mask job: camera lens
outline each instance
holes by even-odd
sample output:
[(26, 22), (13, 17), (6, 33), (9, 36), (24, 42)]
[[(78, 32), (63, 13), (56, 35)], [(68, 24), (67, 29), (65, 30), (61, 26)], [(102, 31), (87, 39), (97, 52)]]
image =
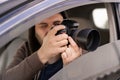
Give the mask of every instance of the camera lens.
[(91, 30), (89, 34), (88, 35), (87, 42), (86, 46), (88, 50), (93, 51), (94, 50), (99, 46), (100, 38), (99, 32), (95, 30)]
[(72, 36), (75, 41), (79, 47), (80, 47), (88, 51), (94, 51), (99, 45), (100, 39), (100, 35), (98, 31), (94, 29), (85, 29), (79, 30), (79, 29), (75, 31)]
[(80, 47), (88, 51), (94, 51), (99, 45), (100, 39), (100, 35), (98, 31), (94, 29), (90, 28), (82, 29), (83, 30), (78, 29), (79, 23), (77, 21), (71, 20), (65, 20), (61, 23), (66, 26), (66, 29), (58, 32), (58, 34), (65, 32), (70, 36), (72, 37), (79, 47)]

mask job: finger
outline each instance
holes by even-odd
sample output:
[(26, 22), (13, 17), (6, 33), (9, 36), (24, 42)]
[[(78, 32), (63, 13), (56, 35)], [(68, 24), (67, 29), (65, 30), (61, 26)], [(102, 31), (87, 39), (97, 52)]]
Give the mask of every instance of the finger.
[(74, 53), (79, 56), (83, 55), (82, 54), (82, 48), (79, 48), (75, 49), (70, 45), (69, 47), (72, 53)]
[(60, 25), (56, 26), (52, 29), (49, 31), (48, 35), (54, 35), (60, 30), (65, 29), (65, 26), (63, 25)]
[(62, 60), (64, 65), (68, 64), (67, 63), (67, 56), (65, 52), (64, 51), (61, 55)]
[(68, 37), (68, 40), (71, 46), (76, 48), (77, 47), (78, 47), (74, 40), (70, 37)]
[(80, 55), (80, 57), (83, 53), (83, 49), (81, 48), (79, 49)]
[(69, 64), (72, 60), (72, 56), (71, 58), (72, 54), (73, 53), (71, 53), (69, 48), (68, 47), (63, 55), (64, 63), (67, 64)]
[(66, 50), (66, 54), (68, 58), (72, 55), (72, 53), (70, 49), (71, 48), (67, 48)]
[(64, 33), (62, 34), (60, 34), (56, 36), (56, 41), (60, 41), (66, 39), (68, 39), (68, 35)]
[(64, 51), (61, 55), (61, 56), (63, 59), (64, 61), (67, 57), (67, 56), (65, 52)]
[(64, 46), (59, 48), (56, 50), (60, 53), (66, 52), (65, 51), (67, 48), (67, 46)]
[(68, 42), (68, 40), (64, 40), (57, 42), (57, 46), (64, 47), (62, 46), (67, 46)]

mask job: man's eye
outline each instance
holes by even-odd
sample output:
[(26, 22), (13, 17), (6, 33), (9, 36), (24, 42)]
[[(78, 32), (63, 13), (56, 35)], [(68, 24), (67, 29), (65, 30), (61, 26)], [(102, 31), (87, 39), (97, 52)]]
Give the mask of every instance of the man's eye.
[(55, 23), (54, 21), (54, 25), (60, 25), (62, 23), (60, 21), (56, 21)]
[(40, 26), (40, 28), (44, 28), (43, 29), (48, 27), (46, 26)]
[(49, 25), (45, 24), (42, 24), (41, 23), (40, 28), (45, 28)]

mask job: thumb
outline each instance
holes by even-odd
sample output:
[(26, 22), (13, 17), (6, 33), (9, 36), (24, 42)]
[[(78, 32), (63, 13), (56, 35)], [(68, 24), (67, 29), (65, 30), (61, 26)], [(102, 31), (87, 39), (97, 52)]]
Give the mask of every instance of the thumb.
[(66, 59), (67, 57), (66, 53), (64, 51), (61, 56), (62, 56), (63, 59)]
[(65, 52), (64, 51), (61, 55), (63, 62), (64, 65), (68, 64), (67, 63), (67, 56)]

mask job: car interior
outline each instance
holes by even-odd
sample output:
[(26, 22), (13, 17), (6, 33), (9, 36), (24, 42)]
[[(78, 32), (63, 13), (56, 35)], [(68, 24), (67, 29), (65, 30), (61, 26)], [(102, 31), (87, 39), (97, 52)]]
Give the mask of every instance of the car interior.
[[(92, 5), (82, 6), (74, 8), (67, 10), (68, 19), (69, 18), (75, 20), (78, 22), (79, 22), (80, 26), (78, 27), (82, 29), (87, 28), (92, 28), (97, 30), (101, 33), (100, 34), (101, 39), (100, 46), (105, 44), (109, 42), (109, 29), (106, 21), (106, 24), (103, 26), (106, 28), (102, 29), (100, 28), (96, 25), (94, 20), (93, 19), (93, 15), (92, 15), (94, 10), (95, 10), (99, 9), (97, 10), (102, 9), (106, 9), (104, 4), (94, 4)], [(105, 20), (104, 15), (108, 15), (106, 14), (104, 14), (103, 16), (103, 20), (104, 18)], [(102, 13), (98, 13), (101, 14), (98, 16), (102, 15)]]
[[(107, 21), (106, 16), (108, 19), (107, 13), (105, 13), (106, 7), (104, 3), (98, 3), (100, 4), (95, 4), (82, 6), (76, 7), (65, 11), (66, 13), (66, 17), (67, 15), (68, 19), (76, 20), (80, 25), (79, 28), (81, 29), (88, 28), (92, 28), (98, 30), (100, 34), (100, 42), (99, 46), (103, 46), (105, 44), (109, 43), (110, 39), (109, 32), (109, 26), (106, 24), (108, 24)], [(13, 57), (15, 54), (17, 50), (24, 41), (27, 41), (28, 31), (26, 31), (20, 35), (8, 43), (0, 49), (0, 72), (4, 71), (7, 66), (8, 66), (13, 59)], [(103, 24), (102, 27), (98, 27), (100, 26), (96, 24), (98, 23), (95, 23), (95, 19), (93, 19), (97, 17), (94, 17), (95, 13), (94, 15), (95, 10), (97, 15), (98, 14), (100, 16), (102, 16), (102, 19), (106, 19), (106, 20), (103, 20), (104, 22), (100, 24)], [(99, 22), (102, 22), (100, 19)], [(99, 11), (100, 9), (101, 11), (101, 12)], [(97, 11), (98, 9), (98, 13)], [(103, 10), (103, 14), (102, 12)]]

